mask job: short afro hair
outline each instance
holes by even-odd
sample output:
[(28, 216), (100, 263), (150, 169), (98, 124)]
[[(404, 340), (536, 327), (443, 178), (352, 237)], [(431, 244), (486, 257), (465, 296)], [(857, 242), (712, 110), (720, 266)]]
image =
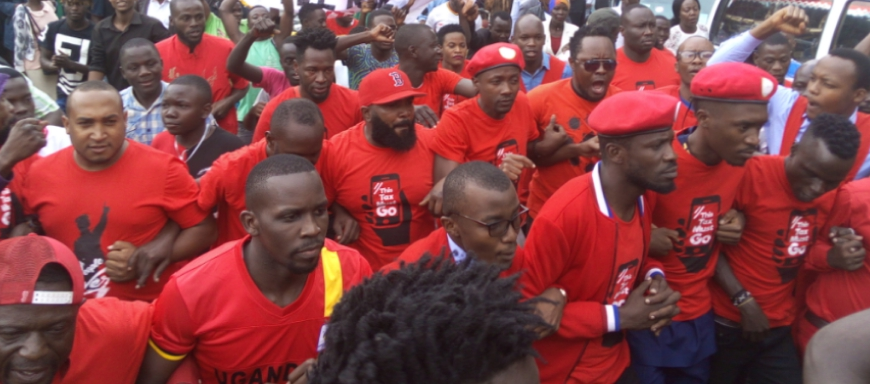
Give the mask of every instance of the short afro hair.
[(855, 158), (857, 154), (861, 140), (861, 136), (856, 127), (848, 118), (840, 115), (822, 113), (812, 120), (809, 127), (803, 137), (811, 136), (822, 141), (829, 152), (841, 159), (847, 160)]
[(498, 267), (467, 261), (458, 265), (443, 258), (433, 261), (426, 255), (418, 262), (385, 274), (379, 273), (349, 291), (335, 307), (325, 334), (325, 349), (320, 353), (314, 373), (310, 378), (312, 384), (448, 384), (484, 382), (527, 356), (538, 356), (531, 345), (538, 337), (534, 330), (549, 326), (533, 311), (533, 301), (523, 301), (516, 287), (517, 276), (500, 279)]
[[(445, 36), (451, 33), (460, 33), (465, 37), (464, 31), (459, 24), (449, 24), (442, 27), (436, 34), (438, 38), (438, 44), (443, 45)], [(466, 43), (468, 43), (467, 40), (466, 38)]]
[(321, 112), (315, 103), (305, 98), (295, 98), (281, 102), (276, 108), (270, 122), (270, 130), (275, 130), (291, 122), (305, 126), (323, 128), (324, 124), (324, 120)]
[(460, 165), (448, 174), (443, 185), (443, 210), (445, 215), (457, 213), (464, 203), (464, 198), (465, 190), (468, 185), (474, 185), (489, 190), (501, 192), (509, 190), (513, 185), (511, 181), (505, 173), (492, 164), (480, 161), (473, 161)]
[(290, 154), (278, 154), (269, 157), (259, 163), (252, 169), (247, 178), (245, 186), (245, 203), (247, 208), (251, 209), (254, 199), (265, 189), (265, 185), (269, 178), (276, 176), (281, 176), (300, 173), (312, 172), (316, 172), (314, 165), (309, 161), (302, 157)]
[(212, 100), (212, 89), (208, 82), (202, 77), (195, 75), (185, 75), (177, 78), (170, 83), (170, 85), (180, 85), (189, 86), (195, 89), (200, 96), (210, 104)]
[(830, 56), (836, 57), (847, 60), (852, 61), (855, 66), (856, 73), (855, 71), (856, 80), (853, 89), (864, 89), (870, 91), (870, 57), (856, 50), (847, 48), (838, 48), (830, 51)]
[(334, 53), (337, 42), (337, 37), (333, 32), (325, 28), (317, 28), (313, 29), (302, 31), (296, 35), (297, 39), (294, 42), (297, 48), (297, 60), (302, 61), (305, 53), (309, 49), (313, 49), (319, 51), (323, 51), (328, 50)]
[(302, 5), (299, 9), (298, 13), (299, 21), (303, 22), (307, 19), (314, 13), (318, 10), (323, 10), (323, 8), (320, 4), (312, 3), (307, 3)]
[(388, 16), (394, 19), (394, 16), (392, 12), (388, 10), (381, 8), (382, 9), (377, 9), (368, 14), (365, 21), (365, 28), (371, 28), (373, 22), (376, 17), (384, 16)]
[(605, 37), (613, 44), (612, 36), (610, 34), (610, 29), (606, 26), (602, 24), (595, 24), (580, 27), (570, 39), (569, 46), (569, 52), (572, 58), (576, 58), (577, 54), (582, 50), (582, 42), (585, 37)]
[(160, 56), (155, 44), (149, 40), (144, 38), (139, 37), (133, 38), (126, 42), (122, 45), (119, 51), (119, 59), (122, 63), (127, 51), (134, 48), (145, 47), (150, 48), (159, 58)]
[(759, 45), (756, 49), (756, 53), (761, 47), (768, 46), (779, 46), (781, 45), (790, 46), (788, 38), (781, 32), (777, 32), (764, 39)]

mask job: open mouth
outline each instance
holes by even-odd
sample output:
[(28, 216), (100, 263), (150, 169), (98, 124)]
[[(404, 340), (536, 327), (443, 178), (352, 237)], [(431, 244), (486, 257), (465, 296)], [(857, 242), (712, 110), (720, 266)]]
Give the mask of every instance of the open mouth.
[(605, 81), (602, 80), (592, 81), (591, 90), (595, 93), (602, 93), (606, 92), (607, 85)]

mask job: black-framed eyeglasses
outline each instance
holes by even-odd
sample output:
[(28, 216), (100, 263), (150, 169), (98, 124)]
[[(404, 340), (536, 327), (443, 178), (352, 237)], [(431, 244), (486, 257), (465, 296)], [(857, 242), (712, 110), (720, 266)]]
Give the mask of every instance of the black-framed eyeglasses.
[(518, 231), (525, 222), (526, 216), (529, 211), (527, 207), (520, 205), (519, 210), (511, 219), (498, 221), (489, 223), (485, 223), (476, 219), (460, 214), (455, 214), (459, 216), (474, 222), (482, 226), (487, 227), (489, 236), (495, 238), (502, 238), (507, 232), (509, 226)]
[(714, 55), (714, 51), (681, 51), (676, 53), (679, 59), (686, 62), (690, 62), (699, 57), (705, 62), (709, 60)]
[(598, 70), (602, 65), (605, 71), (614, 71), (617, 64), (616, 60), (608, 59), (592, 59), (581, 62), (584, 69), (589, 72), (594, 72)]

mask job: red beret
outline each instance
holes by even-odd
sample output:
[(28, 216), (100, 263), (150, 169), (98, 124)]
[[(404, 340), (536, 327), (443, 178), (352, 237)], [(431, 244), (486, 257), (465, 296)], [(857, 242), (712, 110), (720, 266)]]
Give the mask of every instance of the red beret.
[(473, 57), (466, 65), (466, 69), (470, 76), (474, 77), (485, 71), (499, 67), (506, 66), (515, 66), (520, 69), (524, 68), (525, 62), (521, 51), (518, 46), (508, 43), (496, 43), (484, 47), (477, 51)]
[(747, 103), (767, 103), (776, 90), (777, 86), (777, 80), (764, 70), (748, 64), (732, 62), (710, 65), (698, 72), (691, 82), (690, 89), (694, 98)]
[(609, 136), (624, 136), (647, 133), (665, 129), (672, 129), (679, 100), (664, 93), (644, 91), (625, 91), (604, 99), (592, 112), (588, 119), (589, 126), (598, 134)]

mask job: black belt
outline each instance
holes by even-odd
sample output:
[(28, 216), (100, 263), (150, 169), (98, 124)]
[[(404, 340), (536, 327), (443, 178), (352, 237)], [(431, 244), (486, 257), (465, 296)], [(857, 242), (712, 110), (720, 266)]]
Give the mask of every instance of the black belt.
[(804, 318), (811, 324), (819, 329), (820, 329), (826, 326), (830, 323), (814, 313), (808, 309), (806, 310)]

